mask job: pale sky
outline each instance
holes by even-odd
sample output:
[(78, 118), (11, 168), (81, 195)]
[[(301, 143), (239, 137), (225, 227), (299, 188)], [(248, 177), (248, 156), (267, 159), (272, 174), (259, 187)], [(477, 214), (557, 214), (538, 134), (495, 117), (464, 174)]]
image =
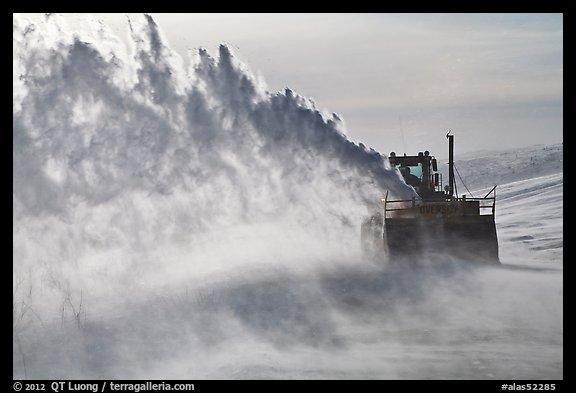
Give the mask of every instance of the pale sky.
[[(428, 150), (439, 158), (447, 155), (446, 131), (451, 130), (456, 136), (456, 153), (489, 149), (499, 149), (563, 142), (563, 14), (356, 14), (283, 14), (152, 14), (170, 45), (188, 61), (188, 53), (202, 46), (215, 56), (220, 42), (228, 43), (242, 62), (263, 78), (272, 93), (288, 87), (304, 96), (313, 98), (319, 108), (328, 112), (336, 112), (344, 118), (349, 138), (387, 154), (391, 151), (413, 154), (420, 150)], [(92, 14), (111, 26), (122, 38), (127, 36), (126, 20), (135, 14)], [(68, 14), (71, 20), (77, 19), (79, 14)]]

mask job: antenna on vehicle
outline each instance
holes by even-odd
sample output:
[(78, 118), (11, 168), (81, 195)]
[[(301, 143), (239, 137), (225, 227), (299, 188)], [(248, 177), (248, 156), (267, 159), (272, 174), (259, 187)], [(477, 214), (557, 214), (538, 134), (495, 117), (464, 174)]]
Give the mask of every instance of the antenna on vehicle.
[(402, 123), (402, 119), (400, 115), (399, 118), (400, 128), (402, 140), (403, 145), (404, 155), (406, 155), (406, 147), (404, 135)]

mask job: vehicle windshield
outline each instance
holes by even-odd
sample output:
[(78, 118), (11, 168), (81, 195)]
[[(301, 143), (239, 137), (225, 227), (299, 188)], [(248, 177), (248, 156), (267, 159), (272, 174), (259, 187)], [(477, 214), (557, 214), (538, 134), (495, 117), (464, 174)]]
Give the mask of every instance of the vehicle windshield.
[(419, 178), (420, 180), (422, 177), (422, 168), (421, 164), (419, 164), (415, 166), (403, 166), (399, 167), (399, 169), (403, 176), (406, 176), (408, 173), (407, 168), (409, 169), (409, 173)]

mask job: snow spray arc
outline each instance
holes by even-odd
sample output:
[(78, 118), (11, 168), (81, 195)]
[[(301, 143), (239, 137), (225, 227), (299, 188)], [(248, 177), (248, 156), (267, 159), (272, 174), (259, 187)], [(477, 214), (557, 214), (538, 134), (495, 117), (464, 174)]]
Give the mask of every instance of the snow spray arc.
[[(309, 100), (289, 90), (271, 94), (235, 57), (228, 46), (220, 45), (218, 58), (212, 58), (204, 48), (199, 50), (194, 63), (186, 70), (180, 57), (168, 47), (158, 26), (148, 14), (130, 24), (131, 52), (104, 26), (100, 25), (92, 31), (71, 33), (57, 15), (49, 15), (40, 23), (34, 24), (14, 16), (13, 170), (14, 226), (19, 227), (27, 217), (56, 216), (70, 222), (87, 219), (76, 214), (80, 206), (107, 207), (108, 219), (101, 215), (98, 224), (110, 234), (110, 226), (125, 234), (122, 226), (128, 218), (141, 221), (133, 240), (157, 229), (164, 239), (173, 235), (206, 230), (212, 225), (228, 224), (290, 213), (309, 223), (320, 214), (329, 221), (346, 222), (385, 190), (400, 195), (409, 195), (411, 191), (392, 170), (386, 169), (382, 155), (346, 139), (342, 120), (337, 114), (325, 115)], [(172, 223), (150, 228), (152, 222)], [(111, 224), (111, 216), (124, 215)]]

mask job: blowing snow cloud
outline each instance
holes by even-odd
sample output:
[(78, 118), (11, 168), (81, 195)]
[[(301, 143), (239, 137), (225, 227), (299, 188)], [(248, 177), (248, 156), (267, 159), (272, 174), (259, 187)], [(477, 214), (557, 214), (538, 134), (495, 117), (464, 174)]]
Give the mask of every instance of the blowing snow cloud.
[(289, 89), (271, 94), (234, 55), (228, 46), (220, 45), (216, 58), (201, 48), (188, 66), (170, 49), (154, 20), (148, 14), (128, 22), (128, 46), (101, 23), (87, 23), (84, 30), (72, 32), (58, 15), (48, 15), (35, 23), (15, 14), (13, 21), (13, 235), (15, 305), (34, 305), (36, 323), (80, 315), (78, 308), (108, 304), (112, 295), (119, 296), (193, 276), (199, 272), (264, 259), (280, 264), (279, 256), (291, 255), (306, 256), (305, 266), (333, 254), (356, 250), (361, 216), (387, 191), (399, 196), (412, 196), (412, 191), (387, 164), (383, 155), (347, 139), (342, 119), (337, 114), (325, 114), (312, 102)]

